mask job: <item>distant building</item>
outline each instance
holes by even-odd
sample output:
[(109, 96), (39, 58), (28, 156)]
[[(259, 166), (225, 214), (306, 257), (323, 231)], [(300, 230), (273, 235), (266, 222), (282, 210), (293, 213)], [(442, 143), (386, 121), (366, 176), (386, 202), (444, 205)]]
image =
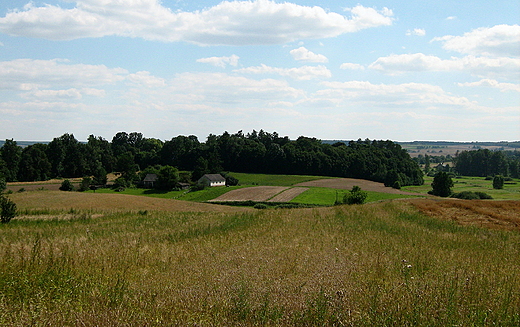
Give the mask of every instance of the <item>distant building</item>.
[(158, 178), (156, 174), (147, 174), (143, 180), (143, 187), (146, 188), (154, 188)]
[(212, 187), (217, 186), (225, 186), (226, 184), (226, 180), (222, 175), (218, 174), (206, 174), (200, 178), (197, 183)]

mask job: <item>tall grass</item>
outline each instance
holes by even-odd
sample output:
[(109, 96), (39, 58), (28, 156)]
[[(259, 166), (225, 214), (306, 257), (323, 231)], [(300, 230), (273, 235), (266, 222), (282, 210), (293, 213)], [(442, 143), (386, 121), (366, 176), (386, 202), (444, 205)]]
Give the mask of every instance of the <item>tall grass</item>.
[(309, 209), (257, 211), (237, 214), (213, 213), (114, 213), (82, 221), (42, 222), (38, 224), (13, 220), (11, 224), (0, 226), (0, 325), (83, 325), (92, 326), (235, 325), (300, 326), (304, 325), (363, 326), (518, 326), (520, 322), (520, 235), (516, 233), (467, 228), (421, 215), (406, 203), (397, 202)]

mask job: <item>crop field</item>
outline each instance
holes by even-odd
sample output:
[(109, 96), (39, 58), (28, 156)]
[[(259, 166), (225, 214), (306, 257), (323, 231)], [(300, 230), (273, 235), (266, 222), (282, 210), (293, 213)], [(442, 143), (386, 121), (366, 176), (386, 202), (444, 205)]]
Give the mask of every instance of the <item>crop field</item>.
[(255, 187), (252, 187), (233, 190), (226, 193), (214, 199), (214, 201), (256, 201), (260, 202), (266, 201), (270, 199), (276, 195), (288, 189), (288, 187), (276, 186), (259, 186)]
[(0, 326), (156, 326), (174, 325), (205, 326), (519, 326), (520, 319), (520, 232), (516, 230), (463, 226), (450, 219), (451, 215), (481, 220), (484, 215), (498, 219), (520, 212), (519, 201), (486, 201), (494, 204), (477, 212), (477, 202), (425, 199), (387, 201), (359, 206), (342, 206), (305, 209), (256, 210), (130, 195), (41, 191), (11, 194), (23, 215), (0, 227)]

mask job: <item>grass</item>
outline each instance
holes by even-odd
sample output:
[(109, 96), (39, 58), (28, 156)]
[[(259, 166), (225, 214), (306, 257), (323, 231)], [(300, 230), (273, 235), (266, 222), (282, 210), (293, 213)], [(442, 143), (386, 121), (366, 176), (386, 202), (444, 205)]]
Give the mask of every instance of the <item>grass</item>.
[[(515, 179), (511, 182), (506, 182), (509, 184), (505, 184), (503, 189), (499, 190), (493, 189), (492, 180), (487, 180), (483, 177), (460, 177), (456, 178), (453, 178), (454, 186), (452, 191), (458, 193), (463, 191), (482, 192), (489, 194), (495, 199), (502, 200), (520, 200), (520, 179)], [(425, 181), (423, 185), (419, 186), (409, 186), (401, 188), (406, 191), (413, 192), (423, 193), (425, 194), (432, 189), (431, 184), (433, 180), (433, 177), (424, 176)]]
[[(335, 204), (336, 200), (342, 201), (344, 195), (348, 193), (348, 190), (341, 190), (328, 188), (316, 187), (310, 187), (309, 189), (296, 197), (289, 202), (298, 203), (330, 206)], [(367, 191), (368, 195), (366, 202), (374, 202), (378, 201), (395, 199), (400, 198), (409, 198), (414, 196), (406, 195), (392, 194), (377, 192)]]
[(222, 325), (259, 326), (518, 326), (520, 322), (520, 233), (463, 227), (419, 214), (414, 208), (401, 201), (366, 205), (294, 210), (264, 210), (239, 213), (115, 212), (84, 220), (38, 221), (15, 220), (0, 227), (0, 326), (39, 325), (138, 326), (189, 325), (212, 326)]
[(238, 179), (241, 186), (242, 185), (254, 185), (277, 186), (291, 186), (298, 183), (321, 179), (328, 178), (332, 177), (316, 176), (294, 175), (284, 175), (262, 174), (236, 173), (232, 172), (230, 175)]

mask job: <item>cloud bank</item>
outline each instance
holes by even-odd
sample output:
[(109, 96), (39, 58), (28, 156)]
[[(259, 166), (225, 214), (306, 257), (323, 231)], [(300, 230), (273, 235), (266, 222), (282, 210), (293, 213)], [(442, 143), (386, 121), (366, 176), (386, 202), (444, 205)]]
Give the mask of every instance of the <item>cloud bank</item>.
[(65, 9), (58, 6), (48, 5), (37, 7), (30, 3), (22, 9), (10, 12), (0, 19), (0, 32), (15, 36), (42, 38), (52, 40), (69, 40), (81, 38), (92, 38), (113, 35), (169, 42), (185, 41), (202, 45), (240, 45), (281, 44), (302, 39), (328, 38), (373, 27), (392, 25), (393, 12), (385, 8), (381, 11), (359, 5), (348, 9), (350, 17), (327, 11), (320, 7), (301, 6), (293, 3), (278, 3), (268, 0), (244, 1), (225, 1), (215, 6), (200, 11), (188, 12), (173, 12), (164, 6), (157, 0), (121, 0), (117, 1), (97, 0), (76, 0), (74, 8)]

